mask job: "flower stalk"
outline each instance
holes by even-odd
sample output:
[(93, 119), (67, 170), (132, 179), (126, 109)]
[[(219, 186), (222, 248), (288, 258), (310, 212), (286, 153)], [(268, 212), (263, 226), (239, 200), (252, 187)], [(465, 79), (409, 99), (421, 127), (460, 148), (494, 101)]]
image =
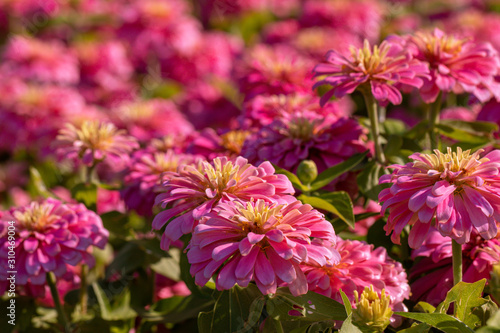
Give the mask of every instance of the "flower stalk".
[(385, 157), (380, 141), (379, 119), (378, 114), (378, 106), (376, 101), (372, 94), (368, 92), (364, 92), (363, 94), (370, 121), (371, 128), (371, 132), (373, 140), (375, 147), (376, 158), (379, 163), (384, 164), (385, 162)]
[(71, 332), (71, 328), (68, 320), (66, 315), (64, 311), (60, 300), (60, 296), (56, 286), (56, 282), (55, 277), (53, 272), (47, 272), (46, 277), (51, 293), (58, 315), (58, 320), (60, 324), (64, 327), (64, 331), (67, 333)]
[(462, 274), (463, 276), (462, 269), (463, 271), (462, 264), (462, 245), (457, 242), (456, 240), (452, 239), (452, 247), (453, 277), (454, 285), (455, 285), (462, 281)]
[(430, 149), (431, 151), (435, 149), (439, 149), (440, 144), (439, 140), (439, 136), (436, 130), (436, 125), (439, 123), (441, 106), (442, 102), (442, 93), (440, 92), (437, 97), (435, 102), (430, 105), (430, 110), (428, 114), (429, 127)]

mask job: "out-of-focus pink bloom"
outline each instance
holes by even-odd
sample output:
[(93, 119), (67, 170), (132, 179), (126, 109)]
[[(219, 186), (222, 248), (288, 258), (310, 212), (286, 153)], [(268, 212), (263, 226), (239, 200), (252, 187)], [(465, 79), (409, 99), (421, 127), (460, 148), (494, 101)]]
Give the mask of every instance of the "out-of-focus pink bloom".
[[(93, 266), (95, 261), (94, 257), (88, 252), (93, 245), (103, 249), (107, 242), (108, 232), (103, 226), (99, 216), (86, 208), (83, 204), (64, 204), (57, 200), (50, 198), (40, 202), (32, 202), (28, 206), (11, 208), (0, 216), (0, 236), (2, 240), (2, 250), (0, 257), (7, 262), (8, 247), (10, 243), (7, 236), (9, 222), (14, 221), (15, 233), (15, 251), (17, 275), (16, 280), (17, 285), (25, 285), (29, 282), (33, 285), (42, 286), (46, 284), (46, 272), (52, 272), (59, 278), (66, 278), (65, 274), (69, 272), (68, 266), (75, 266), (82, 263)], [(6, 281), (7, 271), (1, 269), (0, 274), (2, 281)]]
[(203, 156), (209, 160), (219, 156), (225, 156), (231, 158), (235, 158), (241, 155), (241, 151), (245, 140), (249, 137), (251, 131), (243, 130), (231, 130), (219, 135), (213, 128), (207, 128), (196, 135), (194, 135), (192, 141), (186, 150), (190, 153)]
[(338, 253), (329, 246), (324, 246), (322, 242), (335, 244), (335, 235), (332, 225), (324, 219), (323, 215), (308, 205), (304, 205), (298, 201), (286, 205), (268, 202), (260, 199), (254, 201), (235, 201), (219, 204), (215, 210), (195, 228), (188, 252), (188, 259), (191, 264), (190, 272), (198, 285), (204, 286), (215, 272), (222, 266), (216, 277), (216, 285), (218, 290), (231, 289), (236, 283), (245, 288), (251, 280), (255, 280), (258, 287), (263, 294), (275, 293), (277, 286), (283, 282), (287, 284), (292, 294), (296, 296), (307, 293), (307, 280), (298, 264), (309, 263), (318, 265), (337, 264), (339, 259)]
[(77, 57), (59, 41), (44, 41), (34, 38), (19, 36), (15, 36), (9, 42), (2, 58), (1, 73), (7, 77), (14, 76), (27, 80), (44, 83), (68, 84), (76, 84), (79, 80), (79, 66)]
[(151, 99), (147, 100), (141, 100), (126, 102), (116, 107), (113, 113), (114, 123), (121, 128), (126, 128), (129, 133), (141, 141), (146, 141), (168, 135), (179, 136), (185, 136), (189, 134), (194, 130), (192, 125), (177, 108), (172, 101), (161, 99)]
[(102, 188), (98, 188), (97, 195), (97, 201), (96, 205), (98, 214), (103, 214), (112, 211), (117, 211), (123, 213), (125, 212), (125, 204), (120, 198), (120, 192), (116, 190), (109, 190)]
[(221, 201), (261, 199), (272, 202), (279, 199), (283, 200), (287, 198), (291, 200), (287, 195), (295, 193), (292, 185), (286, 176), (274, 174), (275, 170), (269, 162), (265, 162), (256, 167), (248, 163), (246, 159), (239, 157), (233, 162), (224, 157), (217, 157), (210, 163), (204, 161), (199, 163), (198, 167), (187, 165), (181, 166), (176, 174), (166, 174), (167, 179), (162, 185), (162, 193), (157, 196), (155, 203), (163, 208), (170, 204), (171, 208), (156, 215), (153, 222), (153, 229), (159, 230), (169, 221), (161, 240), (161, 248), (168, 250), (170, 243), (177, 240), (184, 234), (191, 233), (199, 220), (210, 212)]
[[(161, 177), (164, 172), (175, 172), (179, 166), (195, 164), (200, 158), (193, 155), (183, 154), (178, 154), (171, 150), (164, 152), (157, 151), (153, 152), (145, 150), (140, 150), (135, 153), (129, 163), (127, 170), (125, 172), (124, 189), (120, 192), (125, 201), (127, 208), (135, 210), (140, 216), (152, 216), (152, 210), (157, 192), (156, 187), (161, 184)], [(167, 175), (165, 180), (170, 176)]]
[[(68, 2), (53, 0), (42, 1), (36, 0), (4, 0), (0, 2), (0, 7), (5, 7), (5, 10), (11, 15), (25, 18), (29, 21), (33, 21), (41, 15), (50, 16), (54, 16), (58, 14), (62, 11), (68, 8)], [(23, 21), (24, 24), (29, 23), (27, 26), (28, 29), (32, 29), (32, 25), (37, 24), (34, 22), (32, 23)]]
[(156, 300), (164, 299), (169, 298), (175, 296), (187, 296), (192, 293), (183, 281), (175, 281), (171, 279), (160, 274), (157, 274), (155, 281), (155, 292)]
[(402, 302), (410, 297), (410, 286), (408, 285), (407, 276), (405, 271), (400, 263), (393, 260), (387, 255), (385, 248), (381, 247), (374, 249), (374, 246), (360, 241), (344, 240), (338, 238), (335, 248), (340, 254), (340, 260), (337, 264), (321, 266), (315, 265), (306, 265), (302, 266), (307, 278), (308, 285), (310, 290), (342, 302), (340, 291), (341, 290), (345, 293), (353, 305), (355, 300), (354, 291), (360, 292), (366, 287), (372, 285), (377, 292), (381, 292), (384, 288), (386, 293), (390, 296), (392, 308), (397, 311), (405, 311), (406, 307)]
[(435, 149), (435, 154), (428, 154), (416, 153), (409, 157), (415, 161), (402, 165), (395, 165), (389, 166), (395, 170), (393, 174), (385, 175), (380, 178), (380, 183), (390, 183), (391, 187), (380, 191), (379, 200), (383, 202), (382, 215), (389, 207), (390, 213), (385, 229), (388, 235), (392, 232), (391, 240), (399, 245), (399, 236), (406, 225), (412, 225), (408, 241), (411, 248), (419, 248), (427, 236), (431, 227), (435, 227), (444, 236), (451, 237), (461, 244), (469, 242), (472, 231), (477, 231), (484, 239), (491, 239), (497, 235), (497, 221), (500, 221), (500, 197), (499, 184), (500, 150), (495, 150), (480, 158), (481, 149), (472, 154), (470, 150), (464, 151), (459, 147), (455, 153), (448, 147), (448, 152), (444, 154)]
[(478, 112), (479, 111), (477, 107), (472, 109), (463, 107), (449, 107), (451, 108), (446, 108), (440, 111), (440, 118), (443, 119), (453, 119), (467, 121), (474, 121)]
[(86, 121), (78, 128), (71, 124), (68, 124), (60, 131), (54, 146), (57, 148), (58, 155), (70, 160), (81, 160), (86, 166), (92, 166), (102, 161), (106, 161), (107, 164), (114, 165), (121, 164), (128, 160), (128, 156), (132, 150), (137, 149), (139, 146), (135, 138), (125, 135), (125, 131), (119, 130), (111, 123), (95, 121)]
[(302, 10), (302, 14), (299, 19), (302, 25), (307, 27), (326, 26), (334, 28), (338, 30), (346, 30), (351, 33), (358, 35), (362, 39), (367, 39), (373, 42), (379, 39), (383, 16), (383, 9), (378, 1), (365, 0), (349, 1), (335, 1), (313, 0), (307, 0), (303, 6)]
[(243, 1), (221, 0), (200, 0), (201, 8), (201, 12), (202, 20), (207, 23), (214, 21), (220, 21), (237, 15), (242, 16), (256, 12), (268, 12), (280, 17), (287, 16), (299, 8), (299, 0), (247, 0)]
[(413, 87), (420, 88), (424, 82), (423, 78), (427, 77), (428, 69), (424, 63), (412, 58), (409, 52), (400, 45), (384, 41), (378, 46), (371, 48), (369, 42), (365, 40), (363, 48), (357, 49), (352, 47), (350, 57), (345, 57), (337, 51), (331, 50), (326, 54), (325, 63), (317, 65), (314, 69), (315, 76), (322, 78), (313, 87), (327, 84), (333, 88), (322, 96), (320, 104), (324, 105), (333, 96), (339, 98), (352, 93), (357, 89), (371, 93), (381, 105), (386, 105), (390, 102), (395, 105), (402, 103), (401, 89), (408, 89)]
[[(422, 246), (418, 249), (413, 251), (412, 258), (416, 259), (416, 263), (412, 267), (410, 273), (411, 286), (412, 294), (411, 298), (415, 301), (425, 301), (435, 306), (444, 300), (449, 289), (453, 288), (452, 249), (451, 240), (440, 235), (437, 230), (432, 229), (427, 236)], [(462, 246), (463, 270), (463, 282), (473, 283), (484, 278), (489, 279), (492, 266), (500, 261), (500, 241), (496, 238), (485, 240), (475, 232), (473, 232), (470, 241)]]
[[(431, 74), (430, 79), (425, 79), (424, 85), (420, 89), (420, 93), (424, 102), (429, 103), (434, 102), (440, 92), (447, 92), (460, 93), (467, 92), (472, 94), (482, 102), (489, 100), (492, 96), (500, 98), (498, 91), (500, 86), (494, 79), (498, 73), (500, 62), (497, 51), (489, 43), (483, 42), (476, 43), (470, 40), (446, 34), (437, 28), (432, 33), (418, 32), (399, 41), (411, 51), (413, 57), (428, 64)], [(392, 40), (397, 41), (397, 36)]]
[(82, 83), (87, 84), (96, 84), (105, 89), (114, 90), (122, 88), (125, 82), (131, 79), (133, 72), (133, 67), (128, 57), (126, 49), (124, 44), (115, 40), (102, 42), (92, 42), (86, 41), (78, 43), (74, 46), (81, 65), (80, 69)]
[[(361, 220), (357, 221), (355, 224), (354, 233), (362, 236), (366, 236), (370, 227), (382, 216), (377, 215)], [(353, 210), (354, 214), (375, 213), (379, 213), (381, 208), (379, 204), (372, 200), (368, 200), (368, 203), (363, 205), (358, 203), (354, 204)]]
[(305, 94), (301, 94), (279, 95), (260, 95), (248, 101), (244, 105), (244, 112), (245, 118), (251, 120), (252, 124), (263, 125), (269, 125), (276, 119), (285, 118), (302, 111), (314, 112), (322, 116), (326, 116), (330, 114), (339, 117), (347, 117), (351, 115), (353, 111), (353, 103), (348, 97), (329, 103), (321, 108), (319, 104), (319, 98), (311, 93)]
[(250, 99), (261, 94), (289, 94), (301, 92), (309, 92), (313, 84), (311, 72), (314, 64), (311, 60), (299, 54), (296, 50), (289, 46), (285, 45), (276, 45), (272, 46), (259, 44), (246, 52), (241, 61), (235, 65), (236, 77), (239, 83), (240, 91), (244, 94), (246, 99)]
[(348, 118), (339, 118), (330, 114), (324, 116), (317, 113), (306, 112), (297, 112), (286, 117), (277, 119), (270, 124), (262, 128), (246, 140), (242, 150), (242, 156), (246, 157), (253, 163), (258, 163), (264, 161), (269, 161), (281, 167), (294, 172), (301, 161), (307, 159), (315, 162), (320, 172), (347, 159), (353, 155), (367, 150), (366, 145), (359, 139), (365, 132), (356, 120)]
[(28, 176), (28, 162), (21, 162), (9, 161), (4, 164), (0, 164), (0, 192), (9, 192), (12, 188), (21, 186), (23, 187), (27, 185), (29, 179)]
[[(500, 128), (500, 103), (495, 100), (490, 101), (484, 105), (477, 116), (477, 120), (480, 121), (488, 121), (497, 124)], [(495, 133), (495, 134), (497, 138), (500, 137), (500, 130)]]

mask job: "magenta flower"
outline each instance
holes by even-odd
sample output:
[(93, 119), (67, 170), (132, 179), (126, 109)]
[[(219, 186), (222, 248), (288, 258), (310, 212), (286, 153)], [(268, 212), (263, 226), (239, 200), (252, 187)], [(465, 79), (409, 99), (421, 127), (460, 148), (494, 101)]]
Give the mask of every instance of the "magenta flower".
[(455, 153), (448, 147), (448, 152), (444, 154), (435, 149), (435, 154), (428, 154), (416, 153), (409, 157), (415, 161), (402, 165), (391, 165), (395, 170), (393, 174), (385, 175), (380, 178), (380, 183), (390, 183), (391, 187), (380, 191), (379, 200), (383, 202), (382, 214), (390, 208), (388, 221), (385, 227), (387, 234), (392, 233), (391, 239), (399, 245), (399, 236), (406, 225), (413, 226), (409, 235), (409, 246), (417, 249), (427, 237), (431, 227), (435, 227), (443, 236), (449, 236), (461, 244), (469, 242), (472, 231), (477, 231), (484, 239), (491, 239), (497, 235), (497, 221), (500, 221), (500, 198), (499, 183), (500, 151), (495, 150), (480, 158), (481, 149), (472, 154), (470, 150), (462, 151), (459, 147)]
[[(67, 278), (66, 273), (70, 271), (68, 266), (75, 266), (83, 263), (93, 267), (95, 260), (89, 251), (93, 245), (103, 249), (107, 242), (108, 232), (103, 226), (100, 217), (81, 204), (65, 204), (57, 200), (50, 198), (40, 202), (33, 202), (26, 206), (13, 208), (3, 213), (0, 217), (0, 237), (2, 246), (0, 256), (3, 261), (7, 263), (8, 248), (11, 243), (8, 239), (9, 222), (14, 221), (15, 232), (16, 282), (19, 286), (29, 283), (40, 286), (46, 284), (46, 272), (53, 272), (59, 278)], [(7, 275), (6, 270), (0, 270), (1, 281), (6, 281)]]
[(488, 101), (492, 96), (500, 98), (498, 91), (500, 85), (495, 81), (495, 77), (498, 73), (500, 62), (497, 51), (489, 43), (481, 42), (476, 43), (468, 39), (462, 39), (446, 34), (437, 28), (431, 33), (419, 32), (407, 38), (406, 45), (411, 51), (413, 57), (429, 65), (431, 77), (424, 79), (424, 84), (420, 90), (421, 97), (427, 104), (435, 101), (440, 91), (459, 93), (468, 92), (474, 95), (482, 102)]
[(307, 159), (315, 162), (320, 172), (347, 159), (353, 155), (367, 150), (366, 146), (361, 139), (364, 135), (364, 130), (355, 119), (342, 118), (329, 114), (325, 116), (314, 112), (303, 111), (305, 112), (297, 112), (275, 120), (270, 124), (261, 128), (258, 132), (251, 136), (245, 141), (241, 154), (255, 164), (264, 161), (270, 161), (278, 166), (294, 172), (301, 161)]
[[(424, 301), (436, 305), (444, 300), (449, 289), (453, 287), (452, 249), (451, 240), (442, 236), (436, 229), (432, 228), (422, 246), (418, 249), (413, 251), (412, 258), (416, 259), (416, 263), (411, 268), (410, 275), (412, 294), (411, 299), (417, 302)], [(462, 246), (463, 268), (463, 281), (470, 283), (478, 281), (484, 278), (490, 280), (490, 273), (494, 265), (500, 261), (500, 240), (496, 238), (485, 240), (475, 232), (473, 232), (470, 241)]]
[(374, 246), (360, 241), (343, 240), (338, 238), (335, 248), (340, 254), (340, 260), (337, 264), (320, 266), (316, 265), (306, 265), (302, 266), (307, 278), (309, 289), (316, 292), (336, 300), (342, 302), (340, 290), (346, 293), (353, 306), (355, 300), (354, 291), (361, 292), (372, 284), (376, 292), (381, 292), (383, 288), (391, 299), (391, 304), (394, 310), (404, 311), (406, 308), (402, 301), (409, 298), (410, 294), (410, 289), (405, 271), (400, 263), (393, 260), (388, 256), (385, 248), (381, 247), (374, 249)]
[(139, 147), (135, 138), (125, 135), (125, 131), (117, 129), (112, 123), (108, 123), (96, 121), (86, 121), (78, 128), (71, 124), (67, 124), (65, 128), (61, 129), (55, 143), (55, 146), (59, 155), (71, 160), (81, 160), (86, 166), (92, 166), (104, 160), (109, 164), (121, 164), (128, 160), (128, 156), (131, 151)]
[[(124, 188), (121, 193), (127, 207), (134, 210), (141, 216), (152, 216), (152, 210), (157, 192), (157, 188), (161, 183), (161, 177), (164, 172), (175, 172), (179, 166), (191, 164), (195, 164), (200, 158), (193, 155), (183, 154), (178, 154), (171, 150), (164, 152), (151, 152), (147, 150), (140, 150), (135, 153), (128, 164), (128, 168), (125, 172), (124, 184)], [(168, 179), (168, 175), (164, 180)]]
[(225, 156), (229, 158), (235, 158), (241, 155), (241, 151), (245, 140), (249, 137), (251, 131), (243, 130), (230, 130), (220, 135), (212, 128), (207, 128), (202, 131), (192, 136), (192, 141), (187, 149), (187, 152), (203, 156), (210, 160), (219, 156)]
[(168, 179), (162, 185), (162, 193), (157, 196), (155, 203), (163, 208), (171, 203), (171, 208), (161, 212), (155, 216), (152, 227), (156, 230), (160, 230), (168, 221), (176, 216), (167, 226), (161, 240), (161, 248), (168, 250), (170, 243), (177, 240), (184, 234), (191, 233), (199, 220), (206, 215), (221, 201), (261, 199), (272, 202), (281, 199), (296, 200), (287, 196), (294, 193), (292, 185), (286, 176), (274, 174), (275, 170), (269, 162), (265, 162), (256, 167), (248, 163), (246, 159), (239, 157), (233, 162), (224, 157), (217, 157), (210, 163), (204, 161), (199, 163), (198, 167), (187, 165), (181, 166), (176, 174), (167, 174)]
[(194, 276), (197, 284), (203, 287), (214, 274), (218, 275), (215, 280), (218, 290), (231, 289), (236, 283), (245, 288), (253, 279), (263, 294), (275, 293), (277, 286), (283, 282), (287, 284), (292, 294), (296, 296), (307, 293), (307, 280), (299, 265), (303, 263), (313, 263), (319, 265), (334, 264), (338, 262), (338, 253), (332, 248), (323, 246), (322, 241), (335, 243), (335, 235), (332, 225), (324, 219), (322, 214), (315, 210), (309, 205), (304, 205), (298, 201), (288, 204), (270, 203), (260, 199), (247, 202), (237, 200), (219, 204), (213, 212), (195, 228), (188, 252), (188, 259), (191, 264), (190, 273)]
[(317, 65), (314, 69), (315, 76), (323, 77), (314, 86), (314, 88), (324, 84), (329, 84), (333, 88), (321, 97), (321, 105), (325, 105), (332, 96), (339, 98), (352, 93), (358, 89), (370, 92), (381, 105), (386, 105), (390, 102), (395, 105), (400, 104), (402, 100), (401, 89), (408, 89), (412, 87), (420, 88), (424, 82), (423, 78), (427, 77), (428, 69), (424, 63), (412, 58), (408, 50), (404, 49), (401, 45), (384, 41), (378, 46), (371, 48), (369, 43), (366, 39), (362, 49), (351, 48), (351, 57), (346, 57), (336, 51), (331, 50), (326, 55), (325, 63)]

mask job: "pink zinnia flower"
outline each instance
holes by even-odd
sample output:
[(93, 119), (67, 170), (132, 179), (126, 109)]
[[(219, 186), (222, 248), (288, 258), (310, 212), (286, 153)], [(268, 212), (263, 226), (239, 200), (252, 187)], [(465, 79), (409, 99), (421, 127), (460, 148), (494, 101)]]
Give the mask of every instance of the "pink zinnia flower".
[(316, 265), (306, 265), (302, 266), (307, 278), (308, 285), (310, 290), (342, 302), (340, 291), (341, 289), (346, 294), (353, 305), (355, 300), (354, 291), (359, 293), (363, 291), (365, 287), (372, 285), (377, 292), (381, 292), (383, 288), (391, 299), (391, 304), (394, 310), (404, 311), (406, 308), (402, 301), (409, 298), (410, 293), (410, 289), (405, 271), (400, 263), (395, 261), (388, 256), (385, 248), (381, 247), (374, 249), (374, 246), (360, 241), (344, 240), (338, 238), (335, 248), (340, 254), (340, 260), (337, 264), (320, 266)]
[(219, 135), (213, 128), (207, 128), (196, 135), (193, 135), (192, 141), (187, 149), (187, 151), (194, 154), (203, 156), (210, 160), (219, 156), (225, 156), (231, 158), (235, 158), (241, 155), (241, 151), (245, 140), (249, 137), (251, 131), (243, 130), (230, 130)]
[(12, 75), (28, 80), (44, 83), (71, 84), (76, 84), (79, 80), (79, 66), (77, 57), (61, 43), (58, 41), (44, 41), (33, 38), (18, 36), (14, 36), (10, 41), (4, 54), (1, 69), (1, 73), (7, 76)]
[(187, 296), (192, 293), (183, 281), (175, 281), (171, 279), (160, 274), (156, 274), (155, 283), (155, 301), (172, 297), (177, 296)]
[(254, 163), (269, 161), (280, 167), (294, 172), (302, 160), (306, 159), (313, 160), (316, 164), (320, 172), (347, 159), (353, 155), (367, 150), (366, 146), (360, 139), (364, 134), (364, 130), (356, 120), (348, 118), (339, 118), (331, 114), (323, 115), (312, 112), (305, 111), (294, 113), (285, 117), (276, 119), (270, 124), (263, 127), (256, 133), (246, 140), (242, 150), (242, 155)]
[[(63, 277), (69, 270), (68, 266), (74, 266), (83, 263), (93, 267), (95, 260), (89, 251), (93, 245), (103, 249), (107, 242), (108, 231), (103, 228), (102, 222), (99, 216), (86, 208), (83, 204), (65, 204), (57, 200), (50, 198), (40, 202), (33, 202), (26, 206), (12, 208), (0, 216), (0, 236), (2, 247), (0, 257), (6, 263), (9, 243), (7, 231), (10, 221), (14, 221), (16, 236), (15, 234), (16, 280), (17, 285), (25, 285), (29, 283), (36, 285), (44, 285), (46, 281), (46, 272), (53, 272), (58, 277)], [(6, 270), (0, 270), (0, 276), (4, 282), (7, 276)]]
[[(183, 154), (178, 154), (171, 150), (164, 152), (157, 151), (153, 152), (145, 150), (140, 150), (134, 154), (125, 173), (124, 184), (124, 189), (120, 192), (125, 201), (127, 208), (135, 210), (140, 216), (152, 216), (152, 210), (157, 192), (157, 188), (161, 183), (162, 174), (166, 172), (175, 172), (179, 166), (191, 164), (195, 164), (200, 158), (193, 155)], [(165, 177), (167, 178), (172, 175), (172, 173)]]
[(86, 166), (92, 166), (104, 160), (109, 164), (114, 165), (121, 164), (128, 160), (128, 156), (132, 150), (139, 147), (135, 138), (125, 135), (125, 131), (117, 129), (112, 123), (108, 123), (96, 121), (86, 121), (78, 128), (71, 124), (67, 124), (65, 128), (61, 129), (55, 143), (59, 155), (71, 160), (81, 160)]
[(409, 235), (409, 245), (413, 248), (419, 248), (433, 226), (444, 236), (449, 236), (461, 244), (469, 242), (471, 233), (476, 230), (484, 239), (491, 239), (497, 235), (497, 221), (500, 221), (500, 179), (499, 175), (500, 159), (500, 150), (495, 150), (480, 158), (481, 149), (472, 154), (470, 150), (464, 151), (459, 147), (455, 153), (449, 147), (446, 155), (435, 149), (435, 154), (428, 154), (416, 153), (409, 157), (415, 161), (402, 165), (395, 165), (389, 166), (395, 170), (393, 174), (385, 175), (380, 178), (380, 183), (390, 183), (391, 187), (380, 191), (379, 200), (383, 202), (382, 215), (389, 207), (390, 213), (385, 229), (388, 235), (392, 232), (391, 240), (399, 244), (399, 237), (403, 229), (407, 224), (413, 226)]
[(371, 48), (369, 43), (366, 39), (362, 49), (351, 48), (351, 57), (346, 57), (336, 51), (331, 50), (326, 54), (325, 63), (317, 65), (314, 69), (315, 76), (326, 76), (316, 83), (314, 87), (326, 84), (332, 85), (332, 89), (322, 96), (320, 104), (324, 105), (333, 96), (339, 98), (352, 93), (358, 89), (371, 93), (380, 104), (386, 105), (390, 102), (395, 105), (402, 103), (401, 89), (407, 89), (413, 87), (420, 88), (424, 82), (423, 78), (427, 76), (428, 70), (427, 66), (411, 56), (409, 52), (400, 45), (384, 41), (378, 46)]
[(461, 39), (452, 35), (448, 35), (436, 28), (432, 33), (419, 32), (407, 38), (406, 44), (414, 58), (427, 63), (430, 68), (430, 78), (425, 78), (420, 90), (421, 97), (427, 104), (435, 101), (440, 91), (458, 93), (468, 92), (476, 96), (480, 101), (485, 102), (493, 96), (500, 98), (498, 91), (500, 85), (495, 81), (495, 77), (498, 73), (500, 62), (497, 51), (489, 43), (483, 42), (476, 43), (468, 39)]
[(191, 264), (190, 272), (195, 278), (197, 284), (203, 286), (217, 272), (216, 283), (218, 290), (231, 289), (236, 283), (245, 288), (253, 279), (263, 294), (275, 293), (277, 286), (283, 282), (287, 284), (292, 294), (296, 296), (307, 292), (307, 280), (298, 264), (311, 263), (322, 265), (338, 263), (338, 253), (331, 248), (323, 246), (322, 241), (335, 243), (335, 235), (332, 225), (324, 219), (323, 215), (308, 205), (304, 205), (298, 201), (286, 205), (268, 202), (259, 199), (255, 201), (237, 201), (222, 203), (195, 228), (188, 252), (188, 259)]
[[(416, 263), (411, 267), (410, 276), (412, 292), (412, 300), (417, 301), (424, 301), (436, 305), (444, 300), (449, 289), (453, 287), (452, 247), (451, 240), (440, 235), (437, 230), (432, 229), (427, 236), (422, 246), (418, 249), (413, 251), (412, 258), (416, 259)], [(462, 246), (463, 268), (463, 282), (473, 283), (484, 278), (489, 280), (491, 271), (493, 266), (500, 261), (500, 241), (497, 237), (490, 240), (485, 240), (474, 231), (470, 241)]]
[(167, 226), (162, 236), (161, 247), (167, 251), (171, 242), (178, 240), (181, 236), (192, 232), (198, 220), (209, 213), (220, 201), (261, 199), (273, 202), (295, 192), (287, 176), (274, 174), (275, 170), (269, 162), (265, 162), (256, 167), (248, 163), (246, 159), (239, 157), (233, 162), (224, 157), (217, 157), (210, 163), (204, 161), (199, 163), (198, 167), (187, 165), (181, 166), (176, 174), (167, 174), (167, 179), (163, 184), (162, 193), (156, 197), (156, 204), (161, 204), (162, 208), (166, 208), (167, 204), (173, 204), (170, 209), (160, 212), (153, 221), (153, 229), (159, 230), (171, 219), (176, 216)]

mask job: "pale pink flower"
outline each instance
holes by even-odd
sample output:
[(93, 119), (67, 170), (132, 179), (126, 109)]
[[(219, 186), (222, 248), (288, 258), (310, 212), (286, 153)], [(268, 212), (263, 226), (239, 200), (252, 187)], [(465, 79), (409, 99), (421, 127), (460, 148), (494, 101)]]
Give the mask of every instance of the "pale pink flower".
[(217, 290), (231, 289), (236, 283), (245, 288), (253, 279), (263, 294), (275, 293), (277, 286), (283, 282), (287, 284), (292, 294), (296, 296), (307, 293), (307, 279), (298, 264), (311, 263), (319, 265), (334, 264), (338, 262), (338, 253), (330, 247), (323, 246), (322, 241), (335, 244), (335, 235), (332, 225), (324, 219), (323, 215), (308, 205), (303, 205), (299, 200), (289, 204), (271, 203), (259, 199), (255, 201), (236, 201), (221, 203), (195, 228), (188, 252), (188, 259), (191, 265), (190, 273), (194, 276), (197, 284), (203, 287), (222, 265), (215, 279)]
[[(98, 215), (88, 209), (82, 204), (65, 204), (57, 200), (51, 198), (38, 202), (33, 202), (23, 207), (14, 207), (0, 215), (0, 235), (2, 247), (0, 256), (3, 261), (7, 262), (8, 247), (11, 243), (8, 239), (8, 228), (10, 221), (14, 221), (15, 234), (16, 280), (17, 285), (31, 284), (41, 286), (46, 284), (46, 272), (52, 272), (59, 278), (66, 278), (65, 274), (70, 271), (68, 266), (75, 266), (82, 263), (93, 266), (95, 262), (94, 258), (89, 252), (92, 246), (103, 248), (107, 244), (108, 232), (103, 226), (101, 219)], [(0, 270), (2, 281), (6, 280), (7, 270)]]
[[(432, 229), (427, 236), (422, 246), (418, 249), (413, 251), (412, 256), (416, 261), (410, 271), (410, 276), (412, 292), (411, 299), (417, 302), (422, 301), (430, 303), (435, 306), (444, 300), (449, 289), (453, 288), (452, 245), (450, 239), (442, 236), (437, 230)], [(470, 283), (476, 282), (484, 278), (489, 280), (491, 271), (493, 266), (500, 261), (500, 240), (496, 238), (485, 240), (475, 232), (473, 232), (470, 241), (462, 246), (463, 270), (463, 281)]]
[(428, 70), (427, 66), (411, 56), (408, 50), (398, 44), (384, 41), (378, 46), (371, 47), (369, 42), (365, 40), (363, 48), (351, 47), (351, 54), (348, 58), (333, 49), (326, 54), (325, 63), (317, 65), (314, 69), (315, 76), (322, 78), (313, 87), (327, 84), (333, 88), (322, 96), (320, 104), (324, 105), (333, 96), (339, 98), (352, 93), (357, 89), (372, 94), (381, 105), (386, 105), (390, 102), (395, 105), (402, 103), (402, 96), (400, 89), (419, 88), (423, 85), (423, 79), (427, 76)]
[(3, 55), (2, 64), (0, 67), (2, 74), (7, 76), (12, 75), (31, 81), (45, 83), (70, 84), (75, 84), (79, 82), (79, 66), (77, 57), (59, 41), (45, 41), (29, 37), (15, 36), (10, 41)]
[(260, 130), (245, 141), (241, 154), (253, 163), (269, 161), (282, 168), (295, 172), (301, 161), (307, 159), (315, 162), (320, 172), (347, 159), (353, 155), (368, 150), (360, 138), (364, 135), (364, 130), (355, 119), (347, 118), (340, 118), (331, 114), (323, 115), (308, 111), (291, 113), (285, 117), (276, 119), (267, 126), (263, 126)]
[(261, 199), (273, 202), (295, 192), (287, 176), (274, 174), (275, 170), (269, 162), (265, 162), (256, 167), (248, 163), (246, 159), (239, 157), (233, 162), (224, 157), (217, 157), (210, 163), (204, 161), (199, 163), (198, 167), (189, 165), (181, 166), (176, 174), (167, 174), (167, 179), (163, 184), (162, 193), (157, 196), (155, 203), (163, 208), (171, 203), (171, 208), (156, 215), (153, 222), (153, 229), (159, 230), (170, 220), (175, 217), (167, 226), (162, 236), (161, 243), (162, 248), (167, 250), (171, 242), (177, 240), (184, 234), (191, 233), (199, 220), (210, 212), (221, 201)]
[[(477, 43), (469, 39), (446, 34), (437, 28), (431, 33), (419, 32), (406, 37), (406, 41), (401, 40), (411, 52), (413, 57), (429, 65), (431, 77), (425, 80), (424, 84), (420, 89), (421, 98), (427, 103), (434, 102), (440, 92), (448, 92), (459, 93), (468, 92), (475, 96), (482, 102), (489, 100), (492, 96), (499, 98), (498, 90), (500, 86), (494, 78), (498, 73), (500, 62), (497, 51), (492, 47), (490, 43), (482, 42)], [(395, 36), (394, 40), (399, 39)]]
[(54, 145), (57, 149), (58, 155), (63, 156), (67, 159), (72, 160), (81, 160), (86, 166), (92, 166), (102, 161), (106, 160), (107, 164), (121, 164), (128, 160), (128, 155), (135, 149), (139, 147), (135, 138), (125, 135), (125, 131), (119, 130), (111, 123), (95, 121), (86, 121), (78, 128), (71, 124), (67, 124), (60, 132)]
[(345, 293), (353, 305), (355, 300), (354, 291), (359, 293), (363, 291), (365, 287), (372, 285), (377, 292), (384, 290), (390, 297), (392, 306), (394, 310), (404, 311), (406, 308), (402, 301), (409, 298), (410, 294), (410, 289), (405, 271), (400, 263), (390, 258), (383, 247), (374, 248), (374, 246), (361, 241), (345, 240), (338, 238), (335, 248), (340, 254), (340, 260), (337, 264), (320, 266), (318, 265), (306, 265), (302, 266), (307, 278), (309, 289), (313, 291), (342, 302), (340, 291), (341, 290)]
[(443, 154), (437, 150), (432, 154), (415, 153), (409, 157), (414, 161), (403, 165), (393, 165), (389, 167), (396, 170), (391, 174), (385, 175), (380, 178), (380, 184), (388, 183), (392, 186), (381, 191), (378, 198), (382, 203), (382, 214), (390, 208), (389, 218), (385, 228), (388, 235), (392, 232), (391, 240), (399, 244), (399, 236), (406, 225), (412, 225), (408, 241), (411, 248), (419, 248), (427, 236), (431, 227), (435, 227), (443, 236), (451, 237), (461, 244), (469, 242), (472, 231), (477, 231), (484, 239), (491, 239), (497, 235), (497, 221), (500, 221), (500, 179), (499, 175), (500, 159), (500, 150), (495, 150), (481, 158), (481, 149), (472, 154), (470, 150), (464, 151), (459, 147), (455, 153), (449, 147), (447, 153)]
[(178, 154), (171, 150), (166, 152), (156, 151), (142, 150), (135, 152), (125, 171), (124, 183), (124, 187), (121, 191), (122, 196), (128, 209), (132, 209), (142, 216), (152, 216), (152, 210), (157, 192), (157, 188), (161, 183), (163, 173), (168, 172), (175, 172), (181, 165), (196, 164), (201, 158), (193, 155), (185, 154)]

